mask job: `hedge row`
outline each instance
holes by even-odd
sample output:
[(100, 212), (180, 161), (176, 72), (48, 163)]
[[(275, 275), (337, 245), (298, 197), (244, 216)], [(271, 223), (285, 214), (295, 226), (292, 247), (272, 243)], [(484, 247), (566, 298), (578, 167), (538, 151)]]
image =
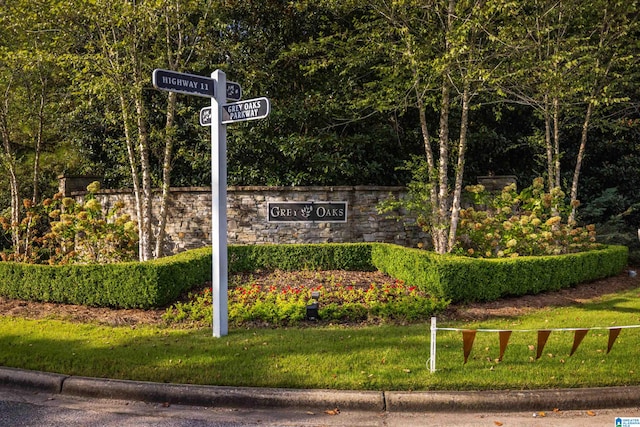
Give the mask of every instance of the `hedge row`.
[(287, 271), (304, 270), (339, 270), (370, 271), (375, 269), (371, 262), (371, 253), (373, 245), (365, 243), (354, 243), (350, 244), (300, 244), (278, 245), (246, 245), (229, 247), (229, 273), (255, 271), (260, 269), (267, 270), (273, 270), (278, 269)]
[(146, 308), (159, 307), (170, 304), (184, 291), (211, 279), (211, 248), (205, 248), (186, 252), (174, 256), (146, 262), (136, 262), (111, 264), (49, 266), (7, 262), (0, 262), (0, 295), (11, 298), (39, 301), (119, 308)]
[(492, 259), (472, 258), (449, 255), (441, 255), (416, 249), (412, 249), (386, 244), (375, 244), (372, 249), (372, 264), (379, 270), (418, 287), (432, 295), (449, 299), (454, 302), (492, 301), (501, 297), (531, 294), (570, 287), (580, 283), (620, 274), (627, 265), (628, 248), (623, 246), (611, 246), (600, 250), (556, 256), (524, 257), (501, 259)]
[[(576, 284), (621, 273), (627, 264), (628, 248), (621, 246), (611, 246), (602, 250), (559, 256), (500, 259), (481, 259), (444, 255), (388, 244), (356, 244), (286, 245), (229, 246), (229, 273), (262, 270), (336, 269), (366, 271), (377, 269), (429, 293), (456, 302), (483, 301), (494, 300), (503, 296), (529, 294), (569, 287)], [(49, 266), (0, 262), (0, 296), (18, 299), (120, 308), (148, 308), (165, 306), (175, 301), (180, 294), (211, 279), (211, 248), (203, 248), (148, 262), (99, 265), (79, 265)]]

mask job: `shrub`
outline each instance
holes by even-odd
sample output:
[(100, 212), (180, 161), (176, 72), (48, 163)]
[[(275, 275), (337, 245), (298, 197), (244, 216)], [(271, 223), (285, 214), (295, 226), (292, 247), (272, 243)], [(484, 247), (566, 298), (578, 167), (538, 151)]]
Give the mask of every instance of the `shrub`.
[[(271, 245), (250, 247), (229, 246), (230, 271), (239, 271), (239, 265), (247, 272), (282, 265), (294, 270), (296, 266), (311, 265), (313, 269), (378, 270), (384, 272), (426, 295), (455, 302), (489, 300), (508, 295), (517, 295), (567, 287), (583, 282), (620, 273), (627, 264), (628, 248), (621, 246), (608, 246), (598, 250), (557, 256), (524, 257), (497, 259), (487, 259), (445, 255), (388, 244), (376, 243), (372, 244), (318, 245), (282, 245), (276, 252)], [(49, 266), (0, 261), (0, 295), (11, 298), (122, 308), (141, 308), (162, 307), (175, 301), (183, 293), (203, 284), (211, 278), (211, 247), (190, 251), (153, 261), (128, 263)], [(290, 308), (283, 313), (275, 312), (274, 318), (290, 318), (294, 309)], [(340, 255), (354, 249), (354, 255), (340, 259)], [(297, 259), (303, 254), (313, 260)], [(350, 293), (343, 289), (343, 298), (349, 297)], [(269, 260), (269, 254), (277, 254), (277, 258)]]
[(495, 259), (488, 259), (449, 255), (440, 255), (430, 252), (387, 244), (375, 244), (372, 253), (372, 262), (379, 270), (413, 285), (429, 294), (456, 302), (487, 301), (510, 295), (520, 295), (564, 288), (583, 282), (618, 274), (627, 266), (628, 248), (621, 246), (611, 246), (592, 251), (554, 256), (541, 256)]
[(471, 194), (474, 204), (482, 207), (476, 210), (472, 207), (461, 210), (458, 231), (457, 246), (454, 252), (461, 255), (485, 258), (497, 258), (521, 256), (557, 255), (598, 249), (603, 246), (596, 243), (595, 225), (576, 227), (574, 223), (567, 222), (567, 217), (572, 207), (565, 204), (565, 195), (558, 187), (545, 193), (543, 178), (536, 178), (531, 186), (517, 194), (515, 184), (505, 187), (500, 194), (494, 196), (486, 192), (482, 185), (468, 186), (467, 191)]
[[(87, 188), (88, 192), (83, 202), (78, 202), (59, 193), (35, 205), (28, 200), (24, 200), (25, 216), (18, 228), (20, 235), (20, 247), (14, 248), (7, 254), (2, 254), (4, 260), (55, 265), (74, 263), (111, 263), (136, 260), (138, 239), (137, 226), (127, 214), (121, 214), (123, 204), (117, 204), (105, 214), (100, 203), (94, 198), (94, 193), (99, 190), (99, 182), (93, 182)], [(0, 218), (0, 224), (6, 230), (12, 227), (7, 218)]]
[(175, 301), (181, 293), (203, 283), (211, 277), (211, 248), (206, 248), (187, 252), (173, 256), (146, 262), (133, 262), (109, 264), (92, 264), (82, 265), (74, 264), (50, 266), (8, 262), (0, 262), (0, 295), (13, 298), (38, 301), (120, 308), (143, 308), (162, 307)]
[(302, 270), (349, 270), (370, 271), (374, 269), (371, 263), (371, 245), (364, 243), (346, 243), (342, 244), (294, 244), (272, 245), (234, 245), (229, 247), (229, 273), (257, 271), (261, 269), (270, 270), (278, 269), (287, 271)]

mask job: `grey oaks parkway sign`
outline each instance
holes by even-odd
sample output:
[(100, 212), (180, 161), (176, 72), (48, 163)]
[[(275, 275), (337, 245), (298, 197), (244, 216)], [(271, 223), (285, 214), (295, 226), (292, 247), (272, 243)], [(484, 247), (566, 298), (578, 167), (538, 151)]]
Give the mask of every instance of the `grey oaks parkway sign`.
[(321, 202), (311, 201), (305, 202), (267, 202), (267, 216), (268, 222), (279, 223), (304, 222), (330, 222), (347, 223), (347, 201), (341, 201)]
[[(269, 114), (270, 106), (267, 98), (260, 98), (227, 104), (228, 101), (240, 101), (242, 93), (240, 84), (226, 81), (226, 74), (220, 70), (215, 71), (208, 77), (160, 69), (153, 70), (152, 80), (154, 87), (161, 90), (211, 98), (211, 106), (206, 108), (206, 125), (211, 127), (212, 208), (212, 226), (211, 230), (212, 256), (213, 336), (218, 337), (228, 334), (228, 264), (227, 241), (227, 215), (226, 211), (227, 195), (227, 180), (226, 123), (263, 118)], [(199, 120), (203, 123), (203, 111)]]
[[(268, 98), (261, 97), (222, 105), (222, 124), (228, 124), (243, 121), (261, 119), (267, 117), (270, 112), (270, 103)], [(200, 125), (207, 126), (211, 125), (212, 116), (210, 107), (206, 107), (200, 110)]]

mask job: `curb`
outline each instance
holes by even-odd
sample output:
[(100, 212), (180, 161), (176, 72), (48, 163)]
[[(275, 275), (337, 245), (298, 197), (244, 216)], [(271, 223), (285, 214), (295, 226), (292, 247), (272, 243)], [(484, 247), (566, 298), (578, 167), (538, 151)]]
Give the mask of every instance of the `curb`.
[(59, 374), (35, 371), (30, 371), (0, 366), (0, 385), (8, 385), (21, 388), (38, 389), (36, 390), (53, 393), (61, 393), (63, 384), (68, 376)]
[(424, 411), (437, 412), (476, 411), (521, 411), (552, 410), (556, 408), (563, 410), (609, 409), (635, 407), (640, 405), (640, 387), (604, 387), (598, 388), (557, 389), (537, 390), (468, 391), (454, 392), (449, 391), (427, 392), (385, 392), (386, 406), (387, 411), (408, 412)]
[(61, 393), (65, 394), (97, 398), (125, 399), (158, 402), (167, 402), (175, 404), (216, 407), (279, 408), (287, 407), (322, 408), (338, 408), (360, 410), (384, 411), (384, 396), (383, 392), (367, 391), (349, 391), (261, 388), (168, 384), (122, 380), (100, 379), (84, 377), (70, 377), (64, 381)]
[(289, 407), (321, 409), (334, 408), (368, 411), (411, 412), (512, 411), (550, 410), (610, 409), (640, 406), (640, 386), (577, 389), (478, 391), (430, 391), (424, 392), (327, 390), (233, 387), (159, 383), (71, 376), (59, 374), (0, 367), (0, 385), (27, 389), (58, 394), (97, 398), (133, 400), (151, 402), (213, 407), (257, 408), (285, 408)]

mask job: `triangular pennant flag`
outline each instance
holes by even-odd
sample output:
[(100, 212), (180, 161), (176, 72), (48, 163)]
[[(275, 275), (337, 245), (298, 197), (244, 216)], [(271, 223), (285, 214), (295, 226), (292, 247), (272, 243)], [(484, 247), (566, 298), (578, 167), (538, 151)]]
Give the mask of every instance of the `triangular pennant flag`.
[(611, 328), (613, 329), (609, 329), (609, 335), (607, 353), (608, 354), (612, 348), (612, 347), (614, 343), (621, 331), (621, 328)]
[(569, 357), (571, 357), (577, 349), (583, 339), (589, 331), (588, 329), (577, 329), (579, 330), (575, 330), (573, 346), (572, 347)]
[(551, 330), (539, 330), (538, 333), (538, 342), (537, 349), (536, 360), (540, 358), (542, 354), (544, 347), (551, 332)]
[(511, 335), (512, 331), (499, 331), (500, 347), (499, 361), (502, 361), (504, 353), (508, 344), (509, 339)]
[(471, 351), (476, 334), (476, 330), (462, 330), (463, 340), (464, 362), (466, 364)]

